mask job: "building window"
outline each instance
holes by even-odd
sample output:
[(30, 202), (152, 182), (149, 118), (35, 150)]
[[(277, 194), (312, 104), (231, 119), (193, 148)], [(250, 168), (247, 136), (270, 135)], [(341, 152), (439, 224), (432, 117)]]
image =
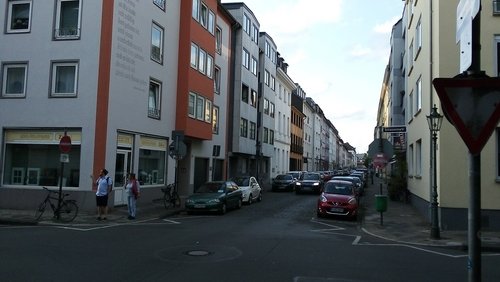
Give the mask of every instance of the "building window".
[(165, 10), (165, 0), (153, 0), (153, 3), (160, 8), (160, 9)]
[(240, 118), (240, 136), (243, 137), (247, 137), (248, 135), (248, 120), (244, 119), (245, 118)]
[(249, 69), (250, 63), (250, 55), (248, 51), (244, 49), (243, 48), (242, 57), (242, 64), (245, 68)]
[(250, 105), (254, 107), (255, 109), (257, 106), (257, 93), (256, 91), (252, 89), (251, 92), (250, 101)]
[(192, 17), (197, 21), (199, 21), (200, 2), (200, 0), (193, 0), (192, 3)]
[(415, 91), (416, 95), (415, 99), (416, 98), (415, 104), (416, 106), (416, 112), (420, 111), (422, 106), (422, 84), (421, 77), (419, 77), (416, 83), (416, 89)]
[(496, 66), (497, 76), (500, 77), (500, 36), (496, 36), (495, 38), (496, 52)]
[(242, 102), (248, 103), (249, 99), (249, 87), (245, 85), (242, 85), (242, 93), (241, 98)]
[(219, 54), (221, 54), (222, 46), (222, 31), (220, 27), (218, 25), (216, 28), (215, 34), (216, 48), (216, 52)]
[(407, 121), (411, 121), (413, 119), (414, 113), (414, 107), (413, 94), (413, 90), (409, 95), (408, 100), (409, 104), (408, 105), (408, 116), (409, 120)]
[(7, 29), (7, 33), (12, 33), (29, 32), (31, 24), (31, 15), (32, 1), (31, 0), (27, 1), (8, 1)]
[(251, 22), (247, 15), (245, 13), (243, 16), (243, 30), (249, 35), (250, 35), (251, 23)]
[(422, 151), (421, 140), (418, 140), (416, 143), (415, 162), (415, 176), (421, 176), (422, 170)]
[(268, 41), (265, 41), (265, 54), (269, 59), (271, 56), (271, 49), (270, 45)]
[(265, 72), (264, 81), (265, 85), (269, 86), (270, 84), (270, 75), (269, 71), (265, 70)]
[(213, 106), (212, 113), (212, 133), (214, 134), (218, 134), (219, 132), (219, 109), (217, 106)]
[(256, 123), (254, 122), (250, 122), (250, 138), (251, 140), (255, 140), (256, 138)]
[(51, 97), (75, 97), (77, 93), (78, 71), (78, 62), (56, 62), (52, 64), (52, 78)]
[(269, 130), (269, 143), (272, 145), (274, 145), (274, 130)]
[(55, 37), (57, 39), (74, 39), (80, 37), (80, 17), (81, 1), (77, 0), (57, 0), (56, 20)]
[(201, 5), (200, 19), (200, 23), (203, 27), (207, 28), (208, 18), (208, 10), (207, 6), (203, 3)]
[(204, 119), (205, 100), (203, 97), (199, 96), (197, 96), (196, 99), (196, 119), (201, 120), (203, 121)]
[(148, 101), (148, 117), (158, 119), (160, 118), (161, 95), (161, 83), (153, 80), (150, 80), (149, 92)]
[(215, 22), (215, 14), (210, 10), (209, 9), (208, 18), (208, 23), (207, 30), (212, 34), (214, 34)]
[(158, 25), (154, 23), (152, 24), (151, 43), (151, 59), (161, 64), (162, 64), (163, 60), (163, 39), (164, 29)]
[(275, 90), (275, 77), (272, 75), (271, 74), (270, 86), (272, 90)]
[(274, 118), (275, 116), (275, 104), (271, 102), (270, 101), (269, 108), (269, 115)]
[(500, 128), (497, 128), (496, 131), (496, 141), (497, 149), (496, 147), (497, 153), (497, 158), (496, 162), (497, 170), (497, 174), (496, 176), (497, 180), (500, 180)]
[(257, 67), (258, 62), (257, 64), (257, 59), (253, 57), (251, 59), (251, 69), (252, 75), (253, 73), (256, 77), (257, 75), (257, 68), (258, 66)]
[(215, 66), (214, 71), (214, 91), (217, 95), (218, 94), (220, 93), (221, 75), (221, 71), (219, 67), (217, 66)]
[(265, 127), (264, 126), (263, 137), (263, 143), (269, 143), (268, 139), (269, 137), (269, 129)]
[(204, 116), (205, 122), (210, 123), (211, 123), (212, 111), (212, 103), (209, 99), (205, 100), (205, 114)]
[(201, 73), (206, 74), (206, 52), (200, 48), (199, 47), (198, 60), (198, 69)]
[(199, 51), (198, 50), (198, 46), (196, 44), (192, 43), (191, 44), (191, 52), (190, 63), (193, 68), (197, 69), (198, 63), (198, 55)]
[(5, 64), (3, 67), (3, 74), (2, 97), (25, 97), (26, 95), (27, 68), (27, 64)]
[(265, 114), (269, 115), (269, 101), (268, 99), (264, 99), (264, 101), (263, 110)]
[[(5, 154), (3, 168), (3, 185), (30, 186), (47, 186), (58, 187), (60, 182), (60, 156), (59, 141), (62, 136), (64, 136), (64, 132), (55, 130), (7, 130), (5, 133)], [(72, 132), (70, 131), (66, 134), (71, 137), (72, 141), (71, 151), (68, 154), (71, 162), (67, 163), (62, 173), (62, 187), (81, 187), (79, 182), (80, 168), (81, 140), (81, 131), (76, 131)]]
[(251, 36), (251, 40), (257, 44), (258, 44), (259, 31), (258, 27), (254, 24), (252, 25)]
[(149, 137), (145, 137), (141, 136), (139, 152), (138, 175), (137, 177), (141, 185), (145, 186), (150, 185), (158, 185), (165, 184), (166, 166), (166, 156), (167, 142), (166, 140)]
[(206, 70), (206, 74), (209, 78), (213, 78), (213, 57), (207, 54)]
[(408, 53), (408, 67), (410, 73), (412, 68), (413, 68), (414, 54), (413, 41), (412, 41), (409, 46)]
[(422, 46), (422, 29), (421, 20), (420, 18), (416, 26), (415, 35), (415, 52), (418, 54)]
[(188, 110), (188, 116), (194, 118), (195, 118), (196, 108), (196, 94), (192, 93), (189, 93)]

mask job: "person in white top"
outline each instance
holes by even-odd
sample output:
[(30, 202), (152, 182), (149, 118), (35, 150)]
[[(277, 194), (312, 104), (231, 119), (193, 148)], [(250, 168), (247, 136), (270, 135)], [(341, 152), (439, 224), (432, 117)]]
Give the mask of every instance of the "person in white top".
[(136, 206), (137, 198), (139, 197), (140, 193), (140, 186), (139, 181), (137, 181), (135, 173), (130, 173), (126, 184), (125, 185), (125, 190), (127, 194), (128, 198), (127, 196), (128, 202), (127, 200), (128, 208), (128, 215), (129, 213), (128, 219), (131, 220), (135, 219), (136, 215)]
[(107, 218), (108, 209), (107, 205), (109, 193), (111, 193), (112, 189), (113, 182), (111, 178), (107, 176), (108, 172), (105, 168), (100, 171), (99, 177), (94, 184), (97, 186), (96, 193), (97, 216), (97, 220), (106, 220)]

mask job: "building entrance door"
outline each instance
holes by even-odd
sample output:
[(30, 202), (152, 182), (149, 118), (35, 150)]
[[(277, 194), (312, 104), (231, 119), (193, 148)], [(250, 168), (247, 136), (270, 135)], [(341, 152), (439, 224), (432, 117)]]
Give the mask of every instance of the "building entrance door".
[(118, 149), (116, 155), (115, 176), (113, 188), (114, 194), (114, 206), (127, 204), (127, 196), (124, 190), (124, 185), (125, 185), (128, 172), (130, 172), (131, 164), (131, 150), (126, 150)]

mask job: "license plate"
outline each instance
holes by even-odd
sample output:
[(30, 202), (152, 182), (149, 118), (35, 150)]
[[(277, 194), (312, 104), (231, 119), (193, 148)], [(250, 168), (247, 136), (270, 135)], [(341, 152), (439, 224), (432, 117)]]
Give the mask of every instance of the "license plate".
[(343, 212), (343, 208), (331, 208), (330, 211), (333, 212)]
[(198, 204), (193, 207), (195, 208), (204, 208), (207, 206), (200, 204)]

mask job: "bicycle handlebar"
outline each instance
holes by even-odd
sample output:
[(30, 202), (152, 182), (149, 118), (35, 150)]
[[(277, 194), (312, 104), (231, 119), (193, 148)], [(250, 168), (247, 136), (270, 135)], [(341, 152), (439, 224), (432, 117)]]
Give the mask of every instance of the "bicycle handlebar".
[[(42, 186), (43, 189), (48, 191), (49, 193), (60, 194), (60, 193), (59, 191), (51, 190), (46, 187)], [(62, 194), (63, 196), (67, 196), (71, 195), (67, 193), (66, 194)]]

